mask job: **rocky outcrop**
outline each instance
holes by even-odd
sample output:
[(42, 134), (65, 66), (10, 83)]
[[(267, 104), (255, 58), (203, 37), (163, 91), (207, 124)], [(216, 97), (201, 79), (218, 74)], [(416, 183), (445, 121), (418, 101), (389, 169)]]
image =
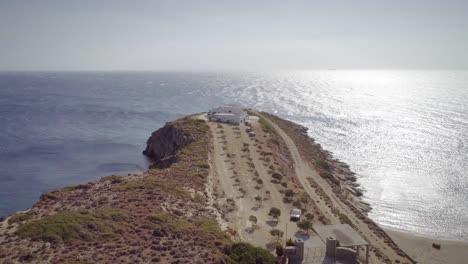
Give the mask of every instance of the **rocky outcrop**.
[(165, 126), (152, 133), (152, 134), (147, 141), (147, 145), (145, 151), (144, 149), (143, 154), (151, 158), (155, 162), (149, 168), (166, 168), (177, 161), (176, 155), (178, 151), (194, 141), (194, 139), (191, 134), (178, 127), (175, 123), (167, 123)]

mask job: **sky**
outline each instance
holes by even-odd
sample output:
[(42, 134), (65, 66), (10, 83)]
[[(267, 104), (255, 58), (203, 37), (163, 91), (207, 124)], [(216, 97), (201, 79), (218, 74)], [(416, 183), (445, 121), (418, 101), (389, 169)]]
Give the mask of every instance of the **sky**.
[(126, 1), (114, 0), (34, 0), (0, 0), (0, 71), (27, 70), (53, 71), (96, 70), (191, 70), (195, 71), (216, 70), (296, 70), (319, 69), (468, 69), (468, 0), (455, 0), (344, 0), (296, 1), (292, 0), (248, 1), (241, 0), (231, 1), (130, 0)]

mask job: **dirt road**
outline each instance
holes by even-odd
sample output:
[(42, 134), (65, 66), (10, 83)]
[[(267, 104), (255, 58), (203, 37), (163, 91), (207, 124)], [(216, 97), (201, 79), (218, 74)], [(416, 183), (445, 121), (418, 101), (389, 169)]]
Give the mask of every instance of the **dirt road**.
[[(289, 136), (272, 121), (263, 115), (259, 114), (261, 116), (271, 125), (286, 144), (289, 150), (294, 163), (295, 172), (298, 179), (304, 189), (314, 201), (318, 202), (320, 208), (329, 219), (335, 224), (340, 223), (339, 218), (333, 213), (331, 208), (320, 202), (320, 197), (314, 188), (313, 189), (307, 179), (310, 176), (331, 200), (334, 208), (338, 209), (339, 212), (346, 215), (353, 223), (362, 236), (374, 247), (378, 249), (395, 263), (411, 263), (406, 257), (401, 256), (387, 245), (385, 240), (369, 228), (368, 224), (356, 217), (352, 210), (337, 197), (330, 185), (327, 181), (318, 175), (317, 171), (310, 166), (301, 156), (297, 147)], [(382, 260), (377, 257), (375, 252), (371, 252), (370, 256), (369, 263), (382, 263)]]
[[(211, 155), (211, 163), (215, 186), (218, 186), (218, 203), (224, 213), (224, 217), (229, 227), (237, 232), (241, 240), (249, 242), (257, 246), (272, 248), (274, 243), (279, 240), (270, 234), (271, 229), (278, 229), (290, 236), (298, 231), (296, 223), (289, 221), (289, 213), (293, 206), (283, 203), (283, 196), (279, 191), (279, 187), (271, 183), (271, 177), (268, 172), (268, 168), (259, 153), (258, 148), (267, 149), (266, 145), (256, 142), (255, 137), (251, 137), (247, 134), (245, 125), (236, 126), (225, 124), (209, 123), (213, 136), (213, 149)], [(281, 214), (277, 221), (269, 215), (269, 211), (273, 206), (281, 210)], [(255, 226), (249, 220), (251, 216), (255, 216), (258, 220)], [(281, 238), (279, 242), (285, 242)]]

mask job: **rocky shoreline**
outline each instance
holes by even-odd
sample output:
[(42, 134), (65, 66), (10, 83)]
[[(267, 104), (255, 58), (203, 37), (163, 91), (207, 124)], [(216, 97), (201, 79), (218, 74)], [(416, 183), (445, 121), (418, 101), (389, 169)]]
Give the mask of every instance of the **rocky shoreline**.
[(315, 139), (308, 134), (308, 128), (304, 126), (297, 124), (300, 128), (303, 135), (309, 139), (309, 144), (316, 148), (318, 152), (322, 153), (323, 157), (332, 168), (333, 173), (332, 174), (335, 179), (346, 186), (342, 186), (342, 188), (347, 188), (347, 190), (351, 192), (351, 194), (355, 196), (355, 201), (359, 202), (361, 209), (365, 212), (369, 212), (371, 208), (370, 204), (362, 200), (362, 196), (365, 191), (360, 185), (357, 180), (358, 178), (355, 172), (353, 172), (348, 164), (334, 157), (332, 152), (324, 149), (321, 144), (317, 143)]
[[(69, 187), (43, 194), (38, 202), (27, 212), (20, 212), (1, 221), (0, 232), (0, 263), (18, 263), (27, 261), (37, 263), (69, 261), (78, 258), (86, 263), (96, 259), (105, 262), (121, 263), (131, 261), (183, 261), (196, 258), (196, 264), (209, 257), (208, 263), (223, 263), (231, 249), (236, 231), (223, 228), (219, 220), (223, 215), (219, 213), (216, 194), (216, 184), (210, 176), (210, 147), (215, 137), (223, 144), (227, 144), (223, 130), (213, 125), (215, 133), (210, 133), (206, 122), (191, 116), (168, 123), (150, 135), (144, 154), (154, 160), (148, 171), (137, 175), (105, 177), (98, 181)], [(267, 135), (282, 129), (292, 140), (304, 162), (316, 171), (316, 176), (303, 172), (316, 194), (308, 197), (317, 221), (326, 224), (346, 223), (357, 230), (373, 245), (372, 254), (383, 263), (389, 263), (396, 259), (407, 259), (403, 263), (416, 263), (413, 259), (397, 246), (393, 239), (366, 215), (372, 208), (361, 199), (363, 193), (356, 175), (346, 163), (335, 158), (309, 135), (306, 127), (267, 113), (260, 113), (279, 127), (263, 133)], [(257, 139), (254, 145), (244, 144), (245, 149), (258, 147), (265, 141), (265, 149), (257, 154), (272, 155), (266, 150), (267, 146), (275, 146), (272, 157), (278, 155), (278, 161), (271, 160), (288, 179), (280, 195), (297, 192), (302, 193), (301, 184), (297, 180), (288, 148), (278, 134)], [(255, 161), (259, 168), (270, 161), (264, 157)], [(226, 154), (220, 161), (232, 165), (232, 156)], [(184, 252), (173, 248), (181, 246), (191, 248), (193, 252)], [(61, 226), (64, 222), (76, 218), (80, 220), (69, 225)], [(71, 232), (71, 237), (66, 232), (58, 232), (55, 225)], [(239, 131), (232, 128), (232, 137), (239, 137)], [(267, 182), (264, 178), (256, 187), (263, 188)], [(202, 247), (206, 247), (216, 254), (212, 255)], [(92, 248), (95, 252), (87, 252), (85, 248)], [(199, 228), (205, 228), (207, 232), (199, 232)], [(195, 236), (202, 236), (203, 240), (196, 240)], [(280, 204), (281, 199), (274, 202)]]
[(310, 145), (313, 149), (313, 153), (309, 153), (303, 151), (304, 156), (312, 158), (309, 161), (314, 164), (317, 170), (321, 171), (320, 175), (328, 180), (332, 184), (341, 189), (346, 188), (350, 194), (354, 196), (352, 200), (357, 204), (359, 208), (364, 214), (371, 210), (371, 205), (361, 199), (365, 190), (360, 187), (356, 173), (353, 172), (348, 164), (334, 157), (332, 152), (324, 149), (314, 138), (309, 135), (307, 127), (288, 120), (283, 119), (274, 115), (267, 113), (262, 113), (278, 121), (286, 123), (292, 131), (294, 131), (299, 134), (304, 139), (306, 139), (306, 144)]

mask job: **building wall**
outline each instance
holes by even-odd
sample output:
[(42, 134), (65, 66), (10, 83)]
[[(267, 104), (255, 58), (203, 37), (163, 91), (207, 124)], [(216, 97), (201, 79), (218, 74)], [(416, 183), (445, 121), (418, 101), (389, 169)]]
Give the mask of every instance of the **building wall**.
[(243, 113), (243, 109), (239, 107), (235, 106), (221, 106), (223, 107), (219, 107), (211, 109), (209, 112), (214, 113), (231, 113), (240, 115)]
[(241, 116), (239, 115), (234, 114), (230, 115), (222, 114), (213, 114), (211, 119), (213, 120), (211, 121), (218, 121), (226, 123), (236, 124), (240, 124), (241, 122)]

